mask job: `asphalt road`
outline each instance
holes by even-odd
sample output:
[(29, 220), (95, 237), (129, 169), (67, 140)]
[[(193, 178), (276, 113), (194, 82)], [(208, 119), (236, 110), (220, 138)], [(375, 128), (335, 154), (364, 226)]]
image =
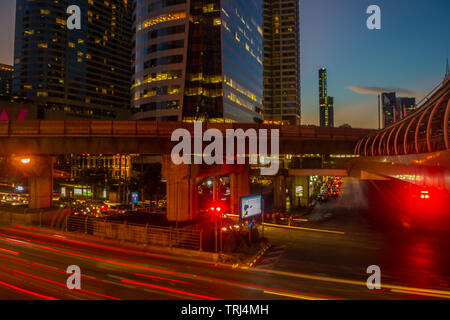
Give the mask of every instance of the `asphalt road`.
[[(373, 192), (365, 182), (349, 178), (344, 180), (343, 188), (339, 197), (317, 205), (307, 217), (308, 221), (298, 221), (293, 224), (294, 228), (290, 229), (271, 227), (265, 227), (265, 235), (274, 246), (257, 262), (256, 267), (285, 272), (302, 272), (335, 279), (349, 279), (357, 281), (368, 277), (367, 266), (376, 265), (380, 267), (382, 287), (387, 285), (424, 288), (450, 291), (450, 240), (449, 233), (445, 231), (408, 229), (395, 225), (385, 223), (386, 212), (380, 212), (380, 206), (372, 207), (371, 202), (375, 199), (366, 199)], [(414, 294), (406, 298), (419, 299), (426, 297)], [(305, 231), (309, 228), (315, 231)]]
[[(356, 220), (341, 212), (343, 204), (338, 199), (319, 208), (303, 226), (326, 230), (336, 230), (340, 227), (339, 233), (291, 229), (266, 228), (266, 234), (274, 245), (262, 258), (254, 268), (177, 260), (114, 246), (102, 246), (70, 237), (19, 226), (0, 228), (0, 299), (215, 299), (253, 299), (297, 299), (301, 300), (334, 299), (450, 299), (450, 291), (448, 287), (448, 248), (443, 243), (415, 237), (415, 242), (389, 242), (391, 238), (382, 233), (374, 232), (369, 224), (359, 229), (351, 221), (360, 221), (364, 226), (364, 219)], [(380, 265), (382, 273), (382, 290), (367, 290), (365, 268), (372, 264)], [(69, 290), (65, 284), (69, 276), (66, 272), (69, 265), (79, 265), (82, 274), (81, 285), (82, 290)], [(347, 188), (343, 195), (357, 193), (351, 188), (358, 188), (351, 182), (346, 182)], [(351, 214), (358, 215), (349, 201), (344, 201)], [(338, 211), (342, 220), (332, 218)], [(332, 215), (321, 219), (329, 210)], [(403, 271), (407, 276), (399, 276)]]

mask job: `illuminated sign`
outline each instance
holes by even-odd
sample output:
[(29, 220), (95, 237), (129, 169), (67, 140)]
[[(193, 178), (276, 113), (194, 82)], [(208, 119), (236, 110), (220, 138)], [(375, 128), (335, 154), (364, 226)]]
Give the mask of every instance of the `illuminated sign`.
[(296, 186), (295, 190), (296, 192), (296, 196), (299, 197), (303, 197), (303, 186)]
[(262, 214), (262, 210), (263, 206), (262, 201), (262, 197), (261, 195), (257, 195), (255, 196), (251, 196), (243, 198), (241, 198), (241, 219), (245, 219), (257, 216)]
[(132, 204), (138, 204), (139, 200), (139, 193), (137, 192), (132, 192)]

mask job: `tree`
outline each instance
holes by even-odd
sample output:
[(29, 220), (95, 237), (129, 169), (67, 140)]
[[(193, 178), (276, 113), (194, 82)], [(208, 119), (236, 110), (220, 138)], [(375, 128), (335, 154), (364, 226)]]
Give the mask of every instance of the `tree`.
[(155, 194), (158, 202), (158, 197), (161, 192), (164, 188), (164, 183), (160, 180), (162, 179), (161, 168), (161, 163), (152, 163), (147, 165), (143, 171), (138, 173), (131, 178), (131, 185), (132, 189), (141, 191), (142, 201), (146, 201), (145, 200), (148, 194), (151, 200)]

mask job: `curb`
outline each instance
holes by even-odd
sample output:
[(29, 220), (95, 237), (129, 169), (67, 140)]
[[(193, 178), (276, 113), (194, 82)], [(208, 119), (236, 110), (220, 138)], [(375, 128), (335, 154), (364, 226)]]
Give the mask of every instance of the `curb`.
[(272, 245), (268, 242), (251, 260), (251, 261), (248, 265), (250, 268), (254, 266), (256, 262), (260, 259), (271, 246)]

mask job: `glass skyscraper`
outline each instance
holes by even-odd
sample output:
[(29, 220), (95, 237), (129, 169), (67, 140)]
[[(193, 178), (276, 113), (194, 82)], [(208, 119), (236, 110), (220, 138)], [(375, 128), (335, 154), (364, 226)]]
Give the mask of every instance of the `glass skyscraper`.
[(263, 0), (263, 7), (264, 65), (264, 115), (265, 122), (271, 123), (290, 124), (301, 124), (301, 118), (300, 53), (300, 32), (299, 9), (299, 0)]
[[(32, 99), (39, 105), (38, 117), (48, 119), (122, 119), (129, 112), (130, 106), (132, 35), (132, 1), (122, 0), (97, 1), (91, 0), (63, 0), (59, 1), (47, 0), (17, 0), (15, 42), (15, 65), (13, 85), (13, 91), (15, 95)], [(81, 10), (81, 30), (68, 30), (66, 21), (69, 16), (66, 11), (70, 5), (78, 5)]]
[(163, 120), (199, 120), (215, 122), (262, 122), (263, 117), (262, 100), (263, 89), (262, 42), (262, 0), (239, 1), (223, 0), (160, 0), (162, 1), (144, 0), (137, 1), (135, 20), (136, 31), (135, 58), (132, 96), (136, 119)]

